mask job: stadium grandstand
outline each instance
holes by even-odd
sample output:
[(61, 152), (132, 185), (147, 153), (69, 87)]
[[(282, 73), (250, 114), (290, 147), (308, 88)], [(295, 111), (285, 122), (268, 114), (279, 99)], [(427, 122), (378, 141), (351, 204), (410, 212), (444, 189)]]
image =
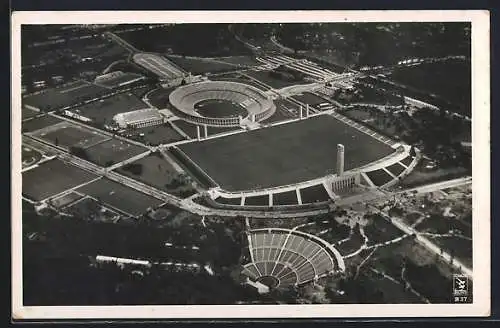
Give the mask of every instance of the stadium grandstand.
[(111, 88), (115, 88), (125, 86), (144, 79), (145, 77), (139, 74), (120, 71), (115, 71), (113, 72), (107, 73), (96, 77), (94, 81), (95, 84), (101, 86)]
[(284, 288), (303, 285), (329, 275), (344, 271), (345, 267), (342, 256), (330, 244), (315, 236), (300, 231), (277, 228), (254, 229), (248, 233), (249, 250), (251, 262), (245, 265), (242, 274), (252, 280), (266, 285), (270, 288)]
[(162, 56), (156, 54), (148, 53), (137, 53), (133, 55), (133, 60), (136, 64), (153, 73), (162, 79), (167, 80), (181, 79), (188, 74), (172, 62)]
[[(276, 108), (271, 98), (266, 94), (260, 90), (252, 86), (236, 82), (220, 81), (205, 81), (179, 87), (169, 95), (169, 101), (174, 106), (179, 117), (196, 124), (202, 124), (221, 127), (228, 126), (240, 126), (244, 120), (254, 122), (258, 122), (266, 119), (272, 115)], [(246, 117), (205, 117), (195, 110), (195, 105), (206, 100), (222, 100), (237, 104), (246, 110), (248, 114)]]
[(128, 112), (120, 113), (114, 116), (113, 119), (118, 125), (121, 128), (142, 128), (146, 127), (159, 125), (164, 123), (164, 118), (159, 111), (153, 108), (145, 108), (147, 109), (142, 109)]

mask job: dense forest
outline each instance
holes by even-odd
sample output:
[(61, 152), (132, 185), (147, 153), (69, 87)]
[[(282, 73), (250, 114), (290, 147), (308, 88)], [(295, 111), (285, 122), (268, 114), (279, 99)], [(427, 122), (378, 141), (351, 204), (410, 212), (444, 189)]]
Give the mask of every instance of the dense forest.
[(450, 55), (462, 55), (470, 58), (470, 24), (466, 23), (335, 23), (329, 24), (321, 23), (313, 24), (280, 24), (276, 26), (276, 33), (279, 39), (284, 45), (297, 50), (312, 50), (331, 49), (339, 51), (346, 56), (356, 60), (358, 65), (376, 65), (393, 64), (400, 60), (406, 59), (410, 54), (414, 57), (442, 57)]
[[(242, 249), (241, 226), (237, 223), (232, 224), (214, 220), (208, 229), (190, 225), (168, 225), (163, 228), (145, 221), (122, 224), (83, 221), (77, 218), (61, 217), (52, 214), (44, 216), (36, 214), (28, 204), (23, 205), (23, 262), (24, 300), (27, 305), (145, 304), (232, 304), (241, 300), (252, 299), (255, 295), (230, 277), (232, 269), (238, 265)], [(149, 267), (139, 266), (135, 267), (127, 266), (120, 268), (114, 264), (95, 263), (95, 255), (103, 255), (137, 259), (144, 259), (154, 263), (169, 262), (188, 264), (196, 263), (198, 270), (187, 270), (185, 266), (166, 268), (160, 264)], [(205, 264), (212, 268), (210, 272), (204, 269)]]

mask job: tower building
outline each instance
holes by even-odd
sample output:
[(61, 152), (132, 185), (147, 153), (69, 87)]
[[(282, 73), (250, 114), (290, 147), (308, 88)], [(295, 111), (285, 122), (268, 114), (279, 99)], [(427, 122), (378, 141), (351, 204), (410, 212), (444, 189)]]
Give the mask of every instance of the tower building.
[(344, 171), (344, 149), (345, 149), (343, 144), (337, 144), (337, 157), (336, 172), (338, 176), (339, 176), (343, 175)]

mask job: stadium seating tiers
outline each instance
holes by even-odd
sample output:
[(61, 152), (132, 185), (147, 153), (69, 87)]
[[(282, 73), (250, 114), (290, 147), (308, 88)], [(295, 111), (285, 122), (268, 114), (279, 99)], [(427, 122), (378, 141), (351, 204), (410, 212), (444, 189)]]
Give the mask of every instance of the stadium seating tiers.
[(246, 264), (242, 273), (251, 279), (256, 280), (262, 277), (271, 276), (278, 280), (278, 288), (285, 288), (291, 285), (300, 285), (311, 281), (320, 276), (333, 272), (336, 268), (336, 262), (332, 255), (320, 244), (316, 241), (306, 236), (303, 236), (294, 231), (280, 230), (270, 230), (266, 231), (255, 231), (250, 233), (250, 247), (252, 263)]

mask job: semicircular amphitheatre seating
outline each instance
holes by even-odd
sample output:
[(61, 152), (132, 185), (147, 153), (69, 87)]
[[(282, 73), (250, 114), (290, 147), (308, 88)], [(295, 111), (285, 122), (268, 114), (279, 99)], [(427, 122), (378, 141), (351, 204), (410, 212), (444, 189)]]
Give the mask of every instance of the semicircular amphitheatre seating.
[(252, 261), (244, 266), (242, 273), (253, 280), (262, 281), (266, 277), (273, 277), (276, 282), (275, 286), (269, 286), (275, 288), (285, 288), (292, 285), (301, 285), (340, 269), (336, 258), (319, 242), (295, 231), (283, 229), (277, 229), (262, 230), (250, 232), (249, 245)]

